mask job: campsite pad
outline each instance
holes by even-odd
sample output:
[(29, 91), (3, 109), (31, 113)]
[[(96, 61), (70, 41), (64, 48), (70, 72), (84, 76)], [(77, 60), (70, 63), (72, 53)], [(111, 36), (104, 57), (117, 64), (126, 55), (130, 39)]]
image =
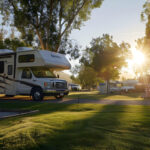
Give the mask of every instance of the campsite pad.
[(34, 113), (39, 112), (39, 110), (27, 111), (1, 111), (0, 109), (0, 119), (12, 117), (23, 115), (27, 114), (31, 114)]

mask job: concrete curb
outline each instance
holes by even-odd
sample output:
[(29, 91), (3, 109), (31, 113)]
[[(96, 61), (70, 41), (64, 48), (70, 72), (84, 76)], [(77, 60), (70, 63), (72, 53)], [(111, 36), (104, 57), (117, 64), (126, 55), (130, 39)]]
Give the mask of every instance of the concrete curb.
[[(6, 116), (0, 117), (0, 119), (11, 118), (11, 117), (15, 117), (23, 115), (31, 114), (39, 112), (39, 110), (32, 110), (34, 111), (22, 112), (22, 113), (18, 111), (18, 113), (16, 110), (16, 114), (17, 112), (18, 114)], [(10, 112), (12, 112), (11, 110)]]

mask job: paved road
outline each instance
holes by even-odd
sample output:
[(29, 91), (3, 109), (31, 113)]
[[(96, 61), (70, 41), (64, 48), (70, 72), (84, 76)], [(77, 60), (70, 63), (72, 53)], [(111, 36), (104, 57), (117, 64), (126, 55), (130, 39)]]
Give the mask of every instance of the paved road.
[(58, 102), (59, 103), (73, 104), (74, 103), (94, 103), (99, 104), (114, 105), (150, 105), (150, 100), (89, 100), (82, 99), (78, 100), (66, 100)]
[[(43, 101), (41, 102), (44, 103), (60, 103), (69, 104), (84, 103), (94, 103), (99, 104), (114, 105), (150, 105), (150, 100), (96, 100), (78, 99), (80, 100), (76, 99), (72, 99), (64, 98), (64, 100), (62, 101), (57, 100), (52, 97), (48, 98), (50, 97), (45, 97), (47, 98)], [(33, 101), (32, 101), (30, 97), (26, 96), (21, 96), (19, 97), (14, 97), (10, 98), (4, 97), (0, 97), (0, 101), (11, 101), (9, 102), (18, 101), (22, 101), (35, 102)]]
[[(150, 105), (150, 100), (95, 100), (79, 99), (70, 99), (64, 98), (64, 100), (62, 101), (51, 98), (52, 99), (46, 98), (47, 99), (38, 103), (55, 103), (66, 104), (70, 104), (87, 103), (99, 104), (110, 105)], [(13, 101), (17, 102), (22, 101), (37, 103), (37, 102), (31, 100), (30, 97), (14, 97), (12, 98), (0, 97), (0, 102), (15, 102)], [(0, 111), (0, 119), (3, 118), (11, 116), (15, 116), (21, 114), (18, 112), (6, 112)]]

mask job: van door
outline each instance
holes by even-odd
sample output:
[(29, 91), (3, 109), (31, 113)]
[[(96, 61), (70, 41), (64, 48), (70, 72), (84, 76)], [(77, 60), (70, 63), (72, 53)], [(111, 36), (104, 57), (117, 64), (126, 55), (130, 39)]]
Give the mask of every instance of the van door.
[(10, 58), (9, 57), (5, 63), (5, 75), (6, 79), (5, 77), (6, 86), (4, 87), (6, 87), (5, 92), (6, 95), (16, 95), (16, 85), (14, 77), (15, 72), (13, 71), (15, 71), (14, 68), (15, 67), (14, 64), (14, 56), (13, 54)]
[(21, 69), (19, 73), (19, 82), (17, 88), (17, 92), (18, 90), (19, 94), (24, 95), (29, 95), (31, 91), (32, 85), (31, 87), (32, 83), (32, 74), (30, 69), (26, 68), (25, 69)]
[(2, 58), (0, 61), (0, 94), (4, 94), (5, 92), (5, 81), (4, 77), (5, 67), (5, 62)]

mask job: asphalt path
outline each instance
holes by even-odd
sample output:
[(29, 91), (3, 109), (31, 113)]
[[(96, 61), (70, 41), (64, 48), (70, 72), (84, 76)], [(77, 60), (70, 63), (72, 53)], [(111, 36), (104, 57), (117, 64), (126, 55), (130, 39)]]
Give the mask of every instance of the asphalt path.
[[(105, 105), (150, 105), (150, 100), (111, 100), (107, 99), (103, 100), (104, 99), (99, 100), (87, 99), (89, 100), (85, 99), (71, 99), (65, 98), (62, 100), (57, 100), (52, 97), (47, 97), (42, 101), (39, 102), (42, 103), (55, 103), (70, 104), (86, 103), (104, 104)], [(17, 96), (15, 97), (0, 97), (0, 102), (4, 102), (7, 101), (11, 102), (18, 101), (16, 102), (20, 101), (23, 101), (34, 102), (36, 101), (32, 101), (30, 97), (28, 96)]]
[(60, 101), (59, 103), (73, 104), (76, 103), (93, 103), (97, 104), (112, 105), (150, 105), (150, 100), (108, 100), (110, 99), (106, 100), (107, 99), (103, 100), (92, 100), (80, 99), (78, 100), (68, 100)]
[[(85, 99), (71, 99), (65, 98), (62, 100), (57, 100), (52, 97), (47, 97), (42, 101), (38, 101), (38, 102), (31, 100), (32, 99), (28, 96), (24, 96), (8, 97), (0, 96), (0, 102), (11, 102), (9, 103), (16, 102), (22, 102), (20, 101), (24, 102), (39, 103), (50, 103), (67, 104), (79, 104), (88, 103), (95, 104), (112, 105), (150, 105), (150, 100), (108, 100), (110, 99), (106, 100), (107, 99), (103, 100), (104, 99), (99, 100), (87, 99), (89, 100)], [(4, 111), (0, 111), (0, 119), (5, 118), (21, 115), (25, 114), (27, 113), (14, 112)], [(29, 113), (33, 113), (31, 112), (26, 112)], [(38, 110), (34, 111), (37, 112), (37, 111)]]

